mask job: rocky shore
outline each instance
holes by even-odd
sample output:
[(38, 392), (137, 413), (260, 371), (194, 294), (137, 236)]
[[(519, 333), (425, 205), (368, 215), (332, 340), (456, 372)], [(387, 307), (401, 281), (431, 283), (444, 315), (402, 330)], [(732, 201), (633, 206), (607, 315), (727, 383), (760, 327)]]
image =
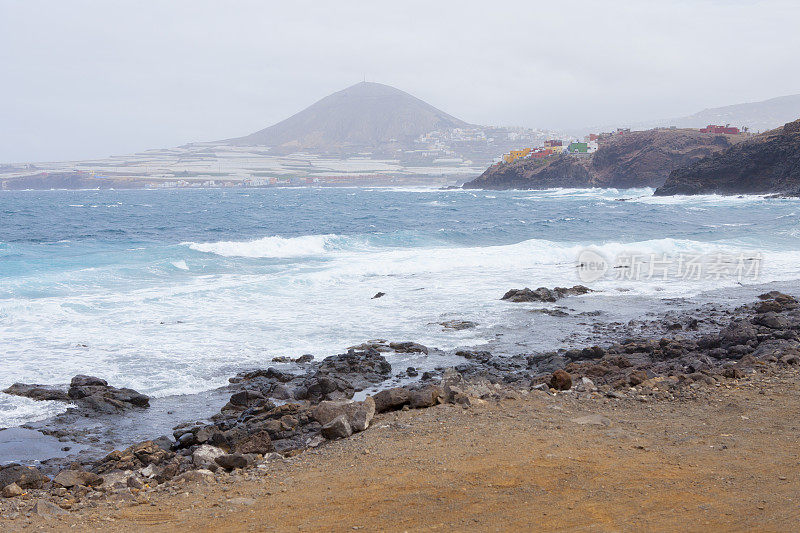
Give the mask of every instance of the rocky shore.
[[(390, 351), (425, 354), (435, 350), (412, 342), (371, 341), (317, 362), (307, 356), (291, 361), (291, 371), (268, 368), (243, 373), (231, 378), (229, 401), (210, 420), (179, 425), (170, 436), (142, 442), (97, 459), (50, 463), (42, 466), (8, 465), (0, 468), (0, 517), (20, 523), (108, 506), (145, 504), (158, 495), (177, 495), (187, 484), (224, 482), (266, 475), (277, 464), (365, 432), (393, 412), (419, 412), (444, 404), (470, 410), (493, 402), (526, 398), (574, 398), (605, 405), (609, 402), (654, 404), (691, 402), (709, 398), (718, 388), (796, 368), (800, 362), (800, 306), (793, 296), (773, 291), (761, 294), (756, 302), (711, 316), (691, 312), (641, 325), (636, 336), (620, 337), (610, 344), (544, 353), (500, 356), (481, 350), (458, 350), (455, 355), (461, 363), (421, 374), (415, 369), (394, 370), (383, 354)], [(74, 402), (83, 416), (112, 411), (121, 416), (132, 409), (148, 409), (148, 398), (130, 389), (118, 389), (98, 378), (76, 375), (67, 391), (41, 385), (14, 384), (9, 392), (35, 398)], [(512, 290), (503, 297), (511, 302), (544, 301), (584, 294), (590, 289), (578, 286), (568, 289)], [(606, 426), (606, 418), (587, 415), (576, 424)]]

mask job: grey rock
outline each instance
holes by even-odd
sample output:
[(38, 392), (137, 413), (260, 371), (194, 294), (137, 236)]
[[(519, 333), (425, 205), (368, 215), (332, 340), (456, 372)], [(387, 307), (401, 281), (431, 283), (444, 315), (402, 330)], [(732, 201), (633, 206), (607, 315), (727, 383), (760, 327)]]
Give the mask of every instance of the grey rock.
[(587, 425), (610, 426), (612, 422), (607, 418), (598, 414), (593, 414), (571, 419), (571, 422), (581, 425)]
[(477, 323), (471, 321), (461, 320), (450, 320), (439, 323), (445, 329), (455, 330), (457, 331), (461, 330), (470, 329), (477, 327)]
[(270, 434), (266, 430), (261, 430), (245, 439), (237, 444), (236, 449), (237, 452), (243, 454), (259, 454), (263, 455), (274, 451), (274, 446), (271, 440)]
[(16, 483), (12, 483), (2, 488), (2, 496), (5, 498), (11, 498), (15, 497), (20, 496), (24, 493), (23, 489), (19, 487)]
[(786, 329), (790, 327), (789, 320), (784, 316), (779, 315), (774, 312), (768, 312), (763, 314), (754, 316), (753, 323), (755, 324), (767, 327), (771, 329)]
[(387, 389), (379, 392), (372, 396), (375, 404), (375, 409), (377, 413), (381, 413), (399, 409), (410, 402), (411, 396), (410, 392), (407, 388), (397, 387), (395, 388)]
[(71, 400), (66, 391), (57, 387), (46, 385), (15, 383), (2, 392), (12, 395), (25, 397), (39, 401), (60, 401), (69, 402)]
[(144, 488), (145, 484), (138, 478), (134, 476), (127, 477), (126, 483), (127, 487), (134, 489), (140, 490)]
[(436, 405), (444, 395), (442, 387), (435, 385), (431, 385), (419, 390), (411, 391), (409, 406), (415, 408), (427, 408)]
[(540, 287), (534, 290), (528, 288), (520, 289), (511, 289), (500, 299), (514, 302), (554, 302), (566, 296), (581, 295), (593, 291), (583, 285), (576, 285), (570, 288), (556, 287), (551, 290), (544, 287)]
[(174, 478), (175, 482), (201, 483), (205, 484), (213, 482), (215, 480), (215, 476), (212, 471), (205, 469), (198, 469), (196, 470), (190, 470)]
[(232, 395), (230, 399), (230, 404), (241, 406), (247, 406), (255, 403), (259, 403), (265, 399), (264, 395), (261, 392), (253, 390), (243, 390)]
[(114, 413), (132, 407), (149, 408), (149, 397), (129, 388), (118, 388), (108, 385), (105, 380), (92, 376), (78, 375), (71, 380), (68, 396), (80, 406), (91, 411), (96, 411), (102, 413)]
[(418, 343), (412, 342), (391, 342), (389, 345), (391, 349), (398, 353), (423, 353), (427, 355), (429, 351), (427, 347)]
[(345, 415), (340, 415), (323, 426), (322, 427), (322, 435), (327, 439), (332, 440), (346, 438), (352, 435), (353, 431)]
[(86, 472), (69, 469), (60, 471), (53, 479), (53, 483), (67, 488), (71, 488), (77, 486), (99, 486), (104, 482), (103, 478), (91, 472)]
[(597, 388), (592, 380), (586, 377), (582, 377), (575, 386), (575, 389), (580, 392), (592, 392), (597, 391)]
[(376, 409), (376, 405), (373, 397), (367, 397), (364, 401), (358, 402), (340, 402), (324, 401), (314, 408), (312, 413), (315, 419), (323, 426), (342, 415), (346, 417), (351, 428), (355, 432), (363, 431), (367, 428), (375, 413)]
[(31, 512), (35, 515), (46, 518), (51, 518), (55, 516), (65, 515), (67, 512), (48, 500), (38, 499), (34, 505)]
[(156, 476), (159, 472), (159, 468), (154, 464), (150, 464), (145, 467), (139, 470), (139, 473), (143, 476), (148, 478), (152, 478)]
[(202, 444), (192, 453), (192, 461), (195, 466), (212, 470), (216, 470), (217, 467), (216, 458), (226, 454), (225, 450), (206, 444)]
[(131, 475), (131, 471), (113, 471), (102, 476), (104, 480), (103, 485), (106, 489), (116, 489), (123, 488), (127, 486), (127, 480)]
[(259, 458), (256, 454), (248, 454), (233, 453), (229, 454), (225, 454), (216, 458), (215, 461), (219, 466), (227, 470), (240, 469), (250, 467), (255, 465)]
[(98, 386), (103, 387), (109, 386), (108, 385), (107, 381), (93, 376), (81, 375), (76, 375), (71, 379), (70, 387)]
[(167, 436), (162, 436), (152, 441), (160, 448), (166, 451), (170, 451), (172, 447), (173, 441)]

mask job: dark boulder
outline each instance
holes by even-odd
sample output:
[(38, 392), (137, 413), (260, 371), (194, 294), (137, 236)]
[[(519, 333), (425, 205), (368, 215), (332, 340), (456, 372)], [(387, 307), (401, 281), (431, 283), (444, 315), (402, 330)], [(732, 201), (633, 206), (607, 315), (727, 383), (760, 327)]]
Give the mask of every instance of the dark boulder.
[(558, 287), (551, 289), (543, 287), (532, 290), (528, 288), (520, 289), (512, 289), (505, 293), (501, 300), (505, 300), (513, 302), (554, 302), (566, 296), (582, 295), (593, 291), (583, 285), (576, 285), (570, 288)]
[(263, 402), (266, 398), (261, 392), (254, 390), (243, 390), (231, 395), (230, 402), (232, 405), (245, 407)]
[(572, 379), (569, 373), (564, 370), (556, 370), (552, 375), (549, 382), (549, 386), (553, 389), (558, 390), (569, 390), (572, 386)]
[(214, 460), (218, 465), (228, 471), (245, 468), (255, 465), (258, 460), (258, 456), (254, 454), (231, 453), (233, 454), (226, 454), (218, 456)]
[(727, 348), (736, 345), (747, 344), (749, 341), (757, 339), (758, 332), (752, 323), (746, 320), (742, 320), (733, 322), (721, 331), (719, 335), (720, 344)]
[(39, 401), (58, 401), (69, 402), (70, 398), (66, 391), (57, 387), (46, 385), (15, 383), (2, 392), (12, 395), (25, 397)]
[(772, 311), (756, 315), (753, 319), (754, 324), (763, 326), (772, 329), (782, 330), (790, 327), (790, 321), (784, 316)]
[(149, 408), (149, 397), (129, 388), (118, 388), (108, 385), (105, 380), (92, 376), (78, 375), (72, 379), (68, 393), (69, 397), (79, 406), (95, 411), (111, 413), (132, 407)]
[(375, 408), (376, 414), (399, 409), (408, 404), (411, 399), (411, 395), (408, 389), (401, 387), (394, 388), (383, 390), (375, 394), (373, 397), (375, 404)]
[(102, 485), (105, 479), (94, 473), (71, 469), (70, 469), (60, 471), (53, 479), (53, 483), (66, 488), (71, 488), (77, 486), (89, 486), (94, 487)]
[(72, 378), (69, 389), (66, 393), (61, 388), (45, 385), (33, 385), (18, 383), (14, 384), (3, 392), (36, 400), (47, 400), (73, 402), (79, 407), (91, 412), (116, 413), (131, 407), (149, 408), (149, 397), (129, 388), (118, 388), (108, 385), (107, 381), (93, 376), (78, 375)]
[(111, 452), (98, 462), (96, 471), (101, 474), (117, 470), (135, 470), (151, 464), (158, 465), (167, 461), (175, 456), (173, 452), (165, 450), (152, 441), (145, 441), (129, 447), (122, 451), (116, 450)]
[(444, 397), (444, 390), (439, 385), (430, 385), (418, 390), (411, 390), (409, 404), (413, 408), (426, 408), (431, 407), (439, 403), (440, 399)]
[(430, 352), (426, 346), (413, 342), (391, 342), (389, 345), (391, 349), (398, 353), (423, 353), (427, 355)]
[(460, 331), (459, 330), (471, 329), (477, 327), (477, 323), (471, 321), (461, 320), (451, 320), (438, 323), (445, 329)]
[(36, 468), (31, 466), (24, 466), (16, 464), (11, 464), (0, 468), (0, 488), (15, 483), (22, 489), (40, 489), (49, 479)]

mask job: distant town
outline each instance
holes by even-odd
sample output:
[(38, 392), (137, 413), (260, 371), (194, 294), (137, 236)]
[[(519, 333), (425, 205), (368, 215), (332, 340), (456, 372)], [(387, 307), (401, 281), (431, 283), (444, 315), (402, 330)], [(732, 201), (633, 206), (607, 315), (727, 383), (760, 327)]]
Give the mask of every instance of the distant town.
[(194, 143), (175, 148), (150, 150), (135, 154), (82, 161), (0, 165), (0, 189), (147, 188), (273, 187), (290, 186), (348, 186), (371, 185), (396, 186), (447, 186), (462, 182), (480, 173), (503, 153), (520, 144), (541, 144), (544, 140), (559, 135), (552, 131), (509, 127), (467, 126), (432, 130), (404, 142), (386, 142), (378, 150), (358, 149), (342, 153), (315, 153), (308, 151), (284, 154), (265, 146), (240, 146), (219, 142)]

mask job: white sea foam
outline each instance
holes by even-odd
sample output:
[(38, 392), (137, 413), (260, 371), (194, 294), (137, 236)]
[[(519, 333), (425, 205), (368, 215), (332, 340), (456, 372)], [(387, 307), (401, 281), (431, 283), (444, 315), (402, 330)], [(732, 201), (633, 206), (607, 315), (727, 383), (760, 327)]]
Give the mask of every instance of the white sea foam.
[(177, 261), (170, 262), (175, 268), (186, 271), (190, 270), (185, 260), (181, 260)]
[(348, 245), (348, 238), (332, 234), (325, 235), (308, 235), (290, 238), (277, 236), (273, 236), (247, 241), (226, 241), (211, 243), (182, 243), (197, 251), (229, 257), (272, 258), (290, 258), (322, 255)]
[[(716, 207), (726, 205), (737, 205), (763, 202), (767, 200), (766, 195), (728, 195), (709, 194), (705, 195), (683, 195), (661, 196), (645, 195), (630, 199), (630, 201), (648, 204), (661, 205), (707, 205)], [(788, 201), (786, 202), (798, 201), (795, 199), (782, 199), (776, 201)], [(775, 202), (775, 199), (769, 199), (770, 202)]]
[[(432, 246), (412, 248), (379, 244), (381, 240), (330, 235), (311, 236), (188, 245), (210, 254), (205, 260), (214, 261), (216, 257), (287, 258), (292, 260), (278, 265), (268, 261), (255, 261), (224, 272), (181, 275), (179, 284), (171, 277), (121, 286), (112, 267), (98, 267), (91, 271), (75, 271), (60, 281), (74, 288), (70, 294), (32, 299), (23, 298), (0, 301), (0, 333), (6, 347), (2, 369), (14, 368), (13, 381), (65, 383), (77, 373), (95, 373), (117, 386), (128, 386), (154, 396), (190, 393), (224, 385), (228, 377), (242, 369), (264, 366), (275, 356), (311, 353), (322, 358), (369, 338), (413, 340), (445, 349), (484, 343), (494, 338), (493, 324), (504, 323), (527, 306), (506, 304), (498, 299), (508, 288), (568, 286), (580, 283), (575, 266), (577, 255), (586, 246), (611, 259), (620, 253), (657, 254), (733, 252), (740, 250), (736, 245), (674, 239), (657, 239), (637, 242), (563, 243), (539, 238), (501, 246)], [(686, 281), (639, 281), (608, 279), (590, 285), (600, 291), (582, 298), (619, 299), (622, 308), (631, 296), (662, 298), (692, 295), (712, 288), (736, 285), (733, 279)], [(764, 252), (764, 271), (759, 282), (800, 278), (800, 251)], [(0, 408), (0, 426), (46, 416), (56, 406), (6, 400)], [(459, 332), (443, 331), (438, 322), (455, 318), (476, 321), (480, 327)], [(401, 367), (405, 360), (389, 354), (391, 362)], [(0, 386), (8, 386), (13, 378), (7, 371)], [(378, 290), (387, 294), (379, 300), (370, 299)], [(178, 255), (171, 262), (175, 265), (186, 261)], [(186, 248), (175, 247), (176, 253), (187, 254)], [(325, 263), (307, 259), (325, 256)]]
[(27, 423), (46, 419), (55, 415), (65, 412), (68, 406), (62, 402), (48, 401), (36, 401), (27, 398), (2, 394), (0, 397), (0, 427), (12, 427)]

